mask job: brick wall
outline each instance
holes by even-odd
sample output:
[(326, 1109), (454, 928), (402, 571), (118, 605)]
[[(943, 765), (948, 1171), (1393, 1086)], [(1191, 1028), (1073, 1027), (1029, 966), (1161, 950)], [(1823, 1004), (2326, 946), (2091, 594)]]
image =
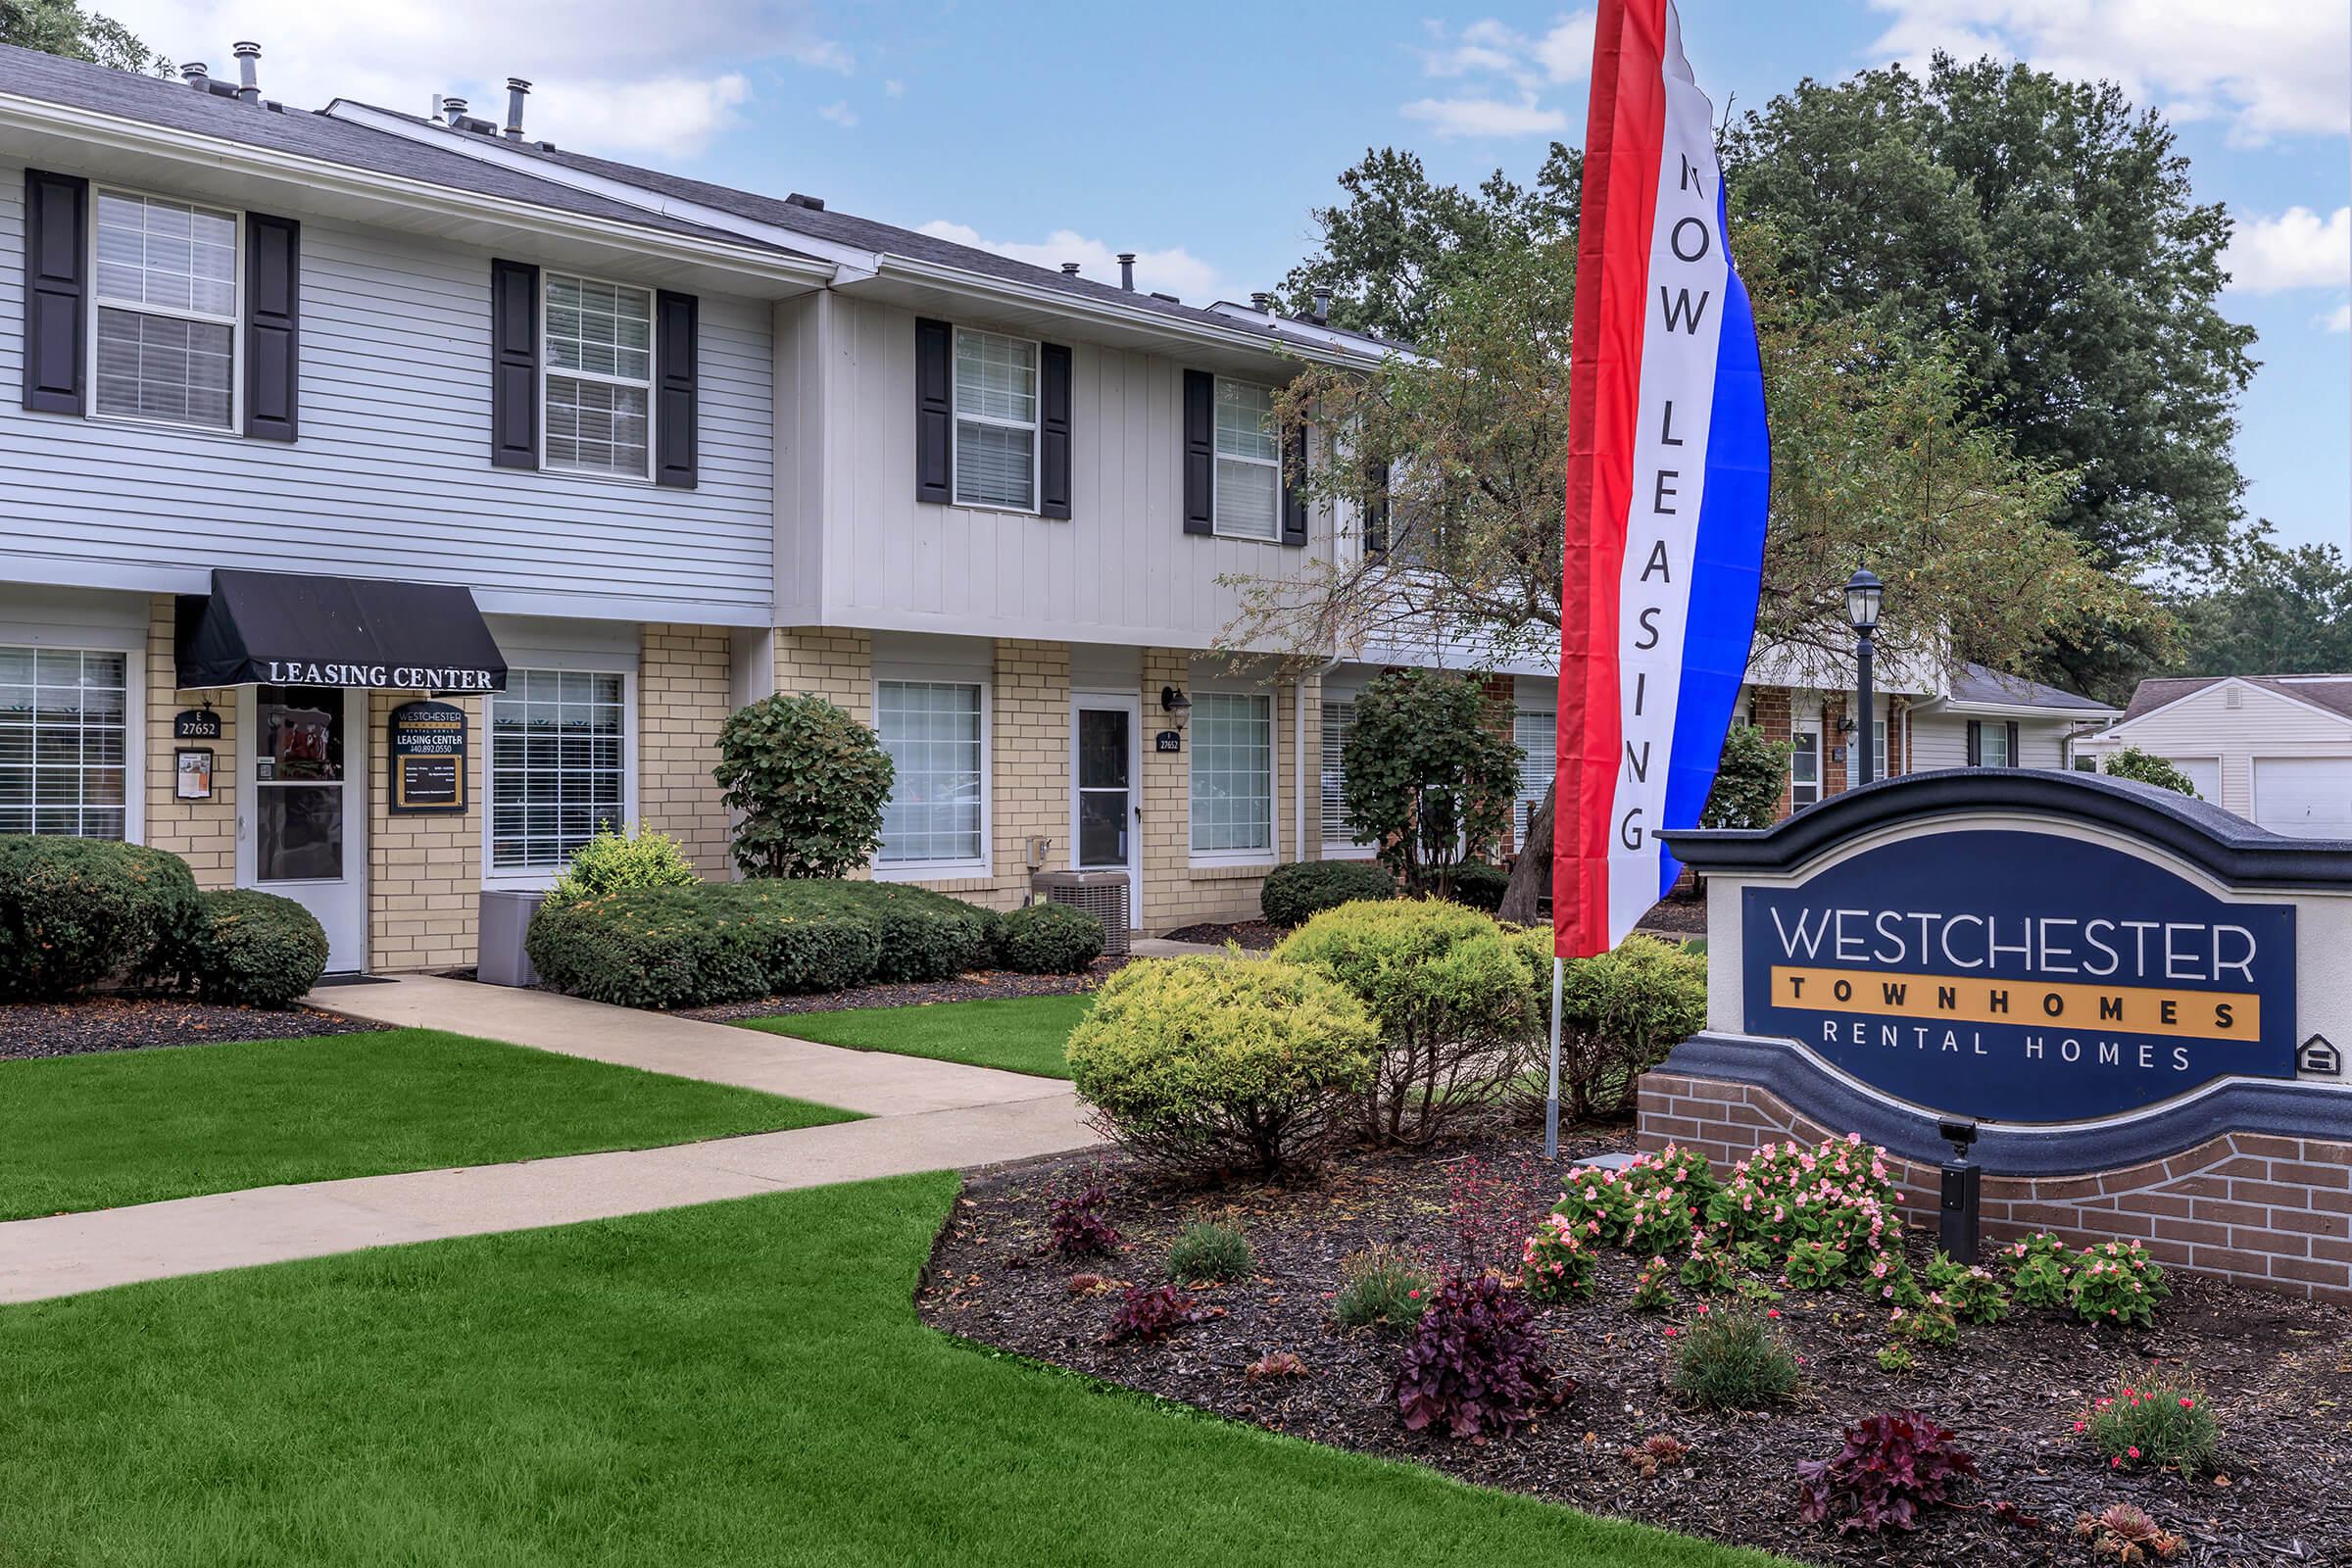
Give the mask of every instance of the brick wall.
[[(1185, 751), (1169, 755), (1144, 749), (1145, 928), (1157, 933), (1193, 923), (1253, 919), (1259, 915), (1262, 884), (1268, 864), (1299, 858), (1297, 775), (1298, 733), (1294, 686), (1286, 681), (1263, 686), (1272, 699), (1275, 787), (1273, 802), (1276, 853), (1264, 862), (1192, 864), (1190, 792), (1192, 738), (1188, 727)], [(1195, 697), (1203, 678), (1215, 684), (1231, 680), (1216, 659), (1180, 650), (1147, 649), (1142, 672), (1149, 726), (1161, 686), (1173, 684)], [(1306, 838), (1319, 840), (1319, 726), (1305, 756), (1307, 794)]]
[[(238, 765), (237, 693), (234, 689), (177, 692), (174, 645), (175, 600), (170, 595), (151, 596), (145, 665), (144, 843), (186, 859), (200, 888), (214, 890), (233, 887), (236, 874), (236, 811)], [(214, 752), (213, 799), (197, 803), (175, 798), (173, 716), (181, 709), (201, 706), (208, 701), (220, 718), (222, 732), (220, 740), (188, 744), (209, 746)]]
[(812, 694), (826, 698), (864, 723), (873, 723), (873, 665), (871, 633), (860, 629), (780, 628), (775, 632), (774, 690), (783, 695)]
[(461, 814), (403, 815), (391, 812), (383, 749), (390, 712), (419, 693), (369, 692), (367, 707), (370, 767), (365, 783), (368, 804), (368, 965), (371, 970), (394, 972), (469, 966), (476, 962), (487, 746), (485, 700), (476, 694), (442, 698), (465, 710), (468, 718), (466, 810)]
[[(1755, 723), (1767, 740), (1787, 745), (1793, 739), (1793, 716), (1790, 691), (1784, 688), (1758, 688), (1752, 692), (1751, 707)], [(1793, 813), (1790, 786), (1786, 777), (1775, 812), (1777, 819), (1785, 819)]]
[[(2352, 1145), (2231, 1132), (2166, 1158), (2101, 1172), (2054, 1177), (1984, 1177), (1982, 1213), (1985, 1236), (1999, 1241), (2045, 1229), (2077, 1247), (2113, 1239), (2142, 1242), (2157, 1261), (2283, 1294), (2352, 1300)], [(1760, 1143), (1791, 1138), (1808, 1144), (1832, 1135), (1771, 1093), (1749, 1085), (1652, 1070), (1639, 1082), (1640, 1143), (1652, 1151), (1671, 1141), (1698, 1149), (1723, 1172)], [(1936, 1166), (1890, 1157), (1887, 1164), (1916, 1225), (1936, 1224), (1938, 1174)]]
[(724, 879), (731, 871), (727, 811), (712, 770), (718, 760), (717, 732), (731, 709), (728, 633), (724, 629), (684, 625), (647, 625), (642, 632), (638, 684), (638, 816), (643, 827), (676, 837), (696, 868), (705, 878)]
[(926, 883), (1004, 910), (1025, 904), (1028, 894), (1027, 840), (1036, 835), (1053, 840), (1044, 864), (1049, 869), (1068, 868), (1073, 861), (1070, 761), (1072, 708), (1070, 650), (1067, 644), (1000, 639), (995, 646), (992, 701), (993, 740), (990, 782), (992, 876), (969, 883)]

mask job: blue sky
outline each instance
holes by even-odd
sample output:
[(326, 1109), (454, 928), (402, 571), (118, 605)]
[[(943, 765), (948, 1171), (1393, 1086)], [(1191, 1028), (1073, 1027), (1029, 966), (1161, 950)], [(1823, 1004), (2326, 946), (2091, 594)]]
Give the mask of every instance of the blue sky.
[[(1332, 199), (1336, 174), (1373, 145), (1410, 146), (1441, 179), (1533, 174), (1550, 138), (1582, 139), (1592, 6), (1435, 0), (1270, 5), (1200, 3), (1179, 13), (1120, 5), (916, 0), (684, 0), (647, 36), (641, 8), (612, 0), (422, 0), (354, 11), (295, 0), (98, 0), (175, 59), (227, 59), (229, 40), (262, 40), (266, 90), (315, 107), (337, 93), (420, 109), (430, 91), (462, 92), (493, 106), (508, 74), (533, 78), (533, 130), (581, 147), (770, 191), (805, 190), (854, 212), (1110, 275), (1114, 251), (1143, 252), (1143, 281), (1195, 300), (1269, 287), (1313, 243), (1308, 209)], [(1759, 106), (1795, 83), (1942, 47), (2019, 57), (2070, 74), (2113, 77), (2175, 121), (2200, 201), (2225, 201), (2242, 226), (2224, 311), (2261, 332), (2237, 448), (2248, 514), (2270, 517), (2283, 539), (2352, 545), (2352, 23), (2341, 0), (1680, 0), (1687, 41), (1700, 83), (1720, 105)]]

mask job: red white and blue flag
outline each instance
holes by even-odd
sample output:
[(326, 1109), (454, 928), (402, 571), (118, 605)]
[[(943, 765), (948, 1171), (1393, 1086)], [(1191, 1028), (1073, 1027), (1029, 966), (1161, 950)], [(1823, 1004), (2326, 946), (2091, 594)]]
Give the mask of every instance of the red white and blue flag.
[(1750, 650), (1757, 607), (1769, 485), (1769, 450), (1757, 345), (1749, 301), (1728, 255), (1726, 212), (1709, 102), (1693, 83), (1672, 0), (1599, 0), (1585, 166), (1572, 355), (1553, 873), (1555, 952), (1568, 958), (1609, 952), (1680, 874), (1658, 833), (1696, 824), (1708, 795)]

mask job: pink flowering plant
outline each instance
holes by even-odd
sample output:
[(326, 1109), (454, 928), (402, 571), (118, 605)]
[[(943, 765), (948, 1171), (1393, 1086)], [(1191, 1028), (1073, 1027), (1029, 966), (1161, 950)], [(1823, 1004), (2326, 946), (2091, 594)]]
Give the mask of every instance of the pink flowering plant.
[(1842, 1250), (1818, 1240), (1805, 1240), (1793, 1244), (1785, 1261), (1784, 1273), (1788, 1285), (1793, 1289), (1808, 1290), (1834, 1288), (1844, 1274), (1847, 1258)]
[(1917, 1345), (1937, 1348), (1950, 1348), (1958, 1342), (1958, 1320), (1950, 1305), (1938, 1293), (1928, 1292), (1919, 1307), (1893, 1307), (1889, 1320), (1890, 1330)]
[(2163, 1468), (2193, 1477), (2212, 1469), (2219, 1446), (2219, 1425), (2205, 1390), (2188, 1370), (2151, 1366), (2143, 1373), (2120, 1372), (2110, 1393), (2098, 1398), (2074, 1422), (2074, 1433), (2084, 1438), (2115, 1468)]
[(1926, 1296), (1904, 1254), (1891, 1250), (1872, 1259), (1863, 1273), (1863, 1283), (1868, 1292), (1890, 1307), (1915, 1308), (1926, 1304)]
[(2000, 1255), (2009, 1268), (2011, 1288), (2016, 1304), (2028, 1307), (2056, 1307), (2068, 1304), (2073, 1259), (2072, 1251), (2057, 1238), (2045, 1232), (2035, 1232), (2001, 1249)]
[(1635, 1196), (1631, 1185), (1625, 1182), (1623, 1172), (1587, 1166), (1573, 1171), (1552, 1215), (1568, 1220), (1588, 1246), (1614, 1245), (1622, 1240)]
[(1663, 1255), (1654, 1257), (1637, 1273), (1634, 1291), (1628, 1301), (1630, 1309), (1637, 1312), (1666, 1312), (1672, 1310), (1677, 1300), (1671, 1283), (1675, 1276), (1674, 1268)]
[(1708, 1203), (1708, 1220), (1726, 1222), (1735, 1242), (1760, 1242), (1784, 1258), (1805, 1242), (1842, 1253), (1840, 1268), (1855, 1277), (1867, 1275), (1875, 1261), (1897, 1252), (1902, 1234), (1899, 1205), (1885, 1160), (1885, 1151), (1852, 1134), (1808, 1149), (1792, 1141), (1765, 1145), (1735, 1166), (1734, 1177)]
[(2005, 1319), (2009, 1308), (2008, 1292), (1996, 1274), (1981, 1265), (1962, 1265), (1938, 1250), (1926, 1271), (1929, 1287), (1942, 1298), (1960, 1320), (1977, 1325), (1991, 1325)]
[(1700, 1293), (1713, 1294), (1732, 1291), (1738, 1286), (1740, 1276), (1740, 1264), (1727, 1249), (1703, 1232), (1693, 1232), (1690, 1238), (1688, 1249), (1678, 1273), (1683, 1285)]
[(1593, 1288), (1592, 1273), (1596, 1249), (1583, 1242), (1574, 1223), (1557, 1213), (1545, 1216), (1535, 1235), (1526, 1240), (1521, 1259), (1523, 1288), (1531, 1300), (1556, 1302), (1590, 1298)]
[(2077, 1315), (2089, 1322), (2103, 1321), (2144, 1327), (2153, 1326), (2155, 1303), (2171, 1294), (2162, 1267), (2153, 1261), (2142, 1244), (2114, 1240), (2074, 1253), (2067, 1297)]

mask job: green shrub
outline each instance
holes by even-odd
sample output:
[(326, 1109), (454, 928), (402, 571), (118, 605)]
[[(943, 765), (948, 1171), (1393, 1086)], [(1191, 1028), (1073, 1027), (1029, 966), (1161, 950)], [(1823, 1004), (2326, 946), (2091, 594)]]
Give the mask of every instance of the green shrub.
[[(1635, 932), (1610, 954), (1565, 963), (1562, 981), (1560, 1096), (1563, 1117), (1576, 1121), (1618, 1118), (1631, 1112), (1638, 1074), (1659, 1063), (1673, 1047), (1704, 1026), (1707, 995), (1706, 958), (1679, 944)], [(1548, 1009), (1552, 934), (1548, 927), (1531, 927), (1516, 935), (1533, 973), (1537, 994), (1531, 1004), (1543, 1018)]]
[(996, 943), (999, 959), (1005, 967), (1019, 972), (1038, 974), (1069, 974), (1083, 972), (1103, 951), (1105, 932), (1099, 917), (1068, 905), (1042, 903), (1021, 906), (1001, 918)]
[(720, 760), (712, 771), (736, 819), (732, 848), (737, 864), (748, 876), (834, 879), (864, 863), (880, 844), (882, 816), (894, 783), (894, 766), (874, 731), (823, 698), (778, 694), (735, 710), (722, 724), (718, 738)]
[(1408, 1250), (1381, 1244), (1346, 1258), (1342, 1264), (1342, 1287), (1333, 1299), (1334, 1318), (1345, 1328), (1408, 1326), (1418, 1322), (1434, 1290), (1434, 1275)]
[(1509, 879), (1509, 873), (1502, 868), (1482, 862), (1467, 862), (1455, 867), (1452, 874), (1449, 897), (1453, 902), (1491, 913), (1499, 909)]
[(564, 905), (590, 896), (641, 888), (693, 886), (701, 880), (676, 840), (658, 832), (642, 830), (632, 836), (605, 826), (574, 852), (566, 868), (548, 893), (544, 904)]
[(110, 979), (153, 972), (172, 965), (194, 930), (198, 907), (195, 880), (184, 862), (169, 853), (111, 841), (56, 836), (0, 836), (0, 1000), (58, 1000), (76, 996)]
[(1559, 1213), (1545, 1214), (1536, 1233), (1525, 1241), (1521, 1257), (1523, 1288), (1531, 1299), (1547, 1302), (1564, 1301), (1590, 1297), (1593, 1290), (1592, 1270), (1597, 1249), (1586, 1242), (1574, 1222)]
[(877, 963), (860, 981), (914, 982), (944, 979), (994, 964), (1000, 916), (996, 912), (938, 892), (906, 884), (840, 880), (756, 879), (733, 885), (738, 891), (721, 897), (807, 913), (836, 913), (865, 920), (875, 928), (880, 948)]
[(1343, 793), (1347, 813), (1360, 843), (1376, 845), (1379, 857), (1414, 894), (1446, 894), (1460, 862), (1495, 844), (1509, 823), (1522, 753), (1505, 735), (1510, 724), (1477, 676), (1439, 671), (1407, 670), (1382, 675), (1358, 696), (1343, 758)]
[(1270, 1176), (1311, 1160), (1340, 1134), (1348, 1102), (1370, 1084), (1378, 1054), (1378, 1030), (1360, 1003), (1336, 984), (1310, 970), (1265, 962), (1202, 956), (1131, 962), (1108, 979), (1065, 1047), (1074, 1087), (1093, 1107), (1097, 1125), (1136, 1155), (1186, 1176), (1213, 1176), (1234, 1169)]
[(1377, 861), (1342, 859), (1283, 863), (1267, 874), (1261, 892), (1261, 912), (1269, 923), (1294, 928), (1326, 909), (1351, 902), (1388, 900), (1396, 896), (1395, 874)]
[(1533, 1068), (1541, 1039), (1531, 968), (1519, 939), (1483, 913), (1446, 903), (1408, 901), (1349, 904), (1316, 915), (1275, 948), (1277, 965), (1311, 969), (1348, 988), (1381, 1025), (1383, 1046), (1367, 1104), (1368, 1131), (1376, 1141), (1412, 1145), (1434, 1140), (1452, 1117), (1495, 1102)]
[(2162, 1266), (2153, 1261), (2144, 1245), (2128, 1241), (2111, 1241), (2082, 1249), (2072, 1257), (2068, 1285), (2068, 1301), (2079, 1317), (2090, 1321), (2109, 1321), (2144, 1327), (2153, 1326), (2156, 1302), (2171, 1294)]
[(2169, 760), (2133, 746), (2127, 746), (2106, 759), (2103, 771), (2110, 776), (2128, 778), (2146, 783), (2195, 799), (2200, 798), (2188, 775)]
[(1777, 818), (1780, 799), (1788, 783), (1792, 742), (1769, 740), (1759, 726), (1737, 723), (1727, 730), (1710, 795), (1701, 812), (1700, 825), (1709, 828), (1760, 829), (1770, 827)]
[(2143, 1373), (2122, 1371), (2109, 1395), (2096, 1398), (2075, 1426), (2115, 1468), (2146, 1466), (2174, 1468), (2191, 1479), (2213, 1468), (2221, 1434), (2207, 1394), (2188, 1370), (2173, 1372), (2152, 1366)]
[(1171, 1279), (1191, 1285), (1231, 1282), (1250, 1273), (1254, 1263), (1253, 1251), (1244, 1233), (1234, 1224), (1205, 1220), (1188, 1226), (1170, 1248), (1166, 1268)]
[(207, 1002), (280, 1009), (290, 1006), (317, 984), (328, 963), (328, 941), (318, 921), (306, 907), (286, 898), (250, 889), (200, 893), (198, 913), (178, 965), (182, 983)]
[(1706, 1313), (1680, 1329), (1667, 1331), (1677, 1336), (1670, 1385), (1677, 1394), (1710, 1410), (1753, 1410), (1788, 1396), (1796, 1389), (1797, 1369), (1794, 1355), (1775, 1325), (1763, 1315), (1740, 1307)]

